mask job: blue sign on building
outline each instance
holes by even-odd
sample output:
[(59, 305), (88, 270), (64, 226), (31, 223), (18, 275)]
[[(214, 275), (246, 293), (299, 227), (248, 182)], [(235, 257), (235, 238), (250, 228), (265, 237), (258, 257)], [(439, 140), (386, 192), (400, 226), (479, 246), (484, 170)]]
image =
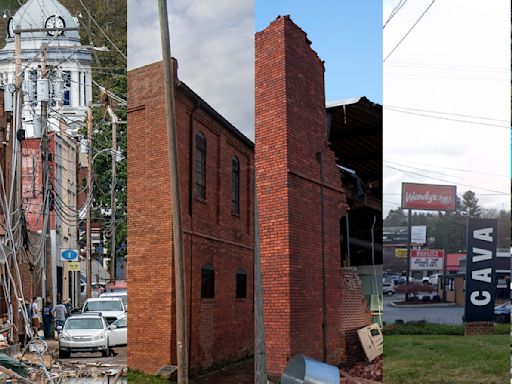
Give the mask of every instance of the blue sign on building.
[(61, 257), (63, 261), (77, 261), (78, 259), (78, 251), (74, 249), (64, 249), (66, 250), (61, 250)]

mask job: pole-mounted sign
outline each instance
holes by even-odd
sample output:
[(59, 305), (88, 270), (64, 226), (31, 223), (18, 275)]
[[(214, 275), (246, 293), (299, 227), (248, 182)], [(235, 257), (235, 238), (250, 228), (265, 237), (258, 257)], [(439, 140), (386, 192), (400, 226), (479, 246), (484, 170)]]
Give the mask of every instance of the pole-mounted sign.
[(79, 254), (77, 249), (62, 249), (61, 252), (61, 260), (70, 262), (71, 261), (79, 261), (78, 254)]
[(494, 318), (494, 311), (497, 281), (496, 278), (496, 253), (497, 219), (483, 219), (469, 218), (468, 223), (466, 274), (466, 292), (464, 318), (464, 322), (487, 321), (493, 322)]

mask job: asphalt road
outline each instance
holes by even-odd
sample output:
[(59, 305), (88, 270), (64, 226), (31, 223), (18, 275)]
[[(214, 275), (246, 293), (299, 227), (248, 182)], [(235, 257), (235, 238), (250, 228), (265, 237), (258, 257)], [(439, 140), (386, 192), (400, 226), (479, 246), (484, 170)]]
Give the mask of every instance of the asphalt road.
[(396, 294), (392, 296), (384, 296), (384, 313), (383, 320), (387, 323), (391, 324), (396, 322), (399, 318), (405, 322), (414, 321), (419, 321), (424, 320), (430, 323), (449, 324), (462, 324), (463, 308), (458, 306), (450, 307), (417, 308), (399, 308), (389, 305), (393, 301), (400, 301), (404, 300), (404, 295)]
[(72, 353), (70, 358), (58, 358), (58, 351), (54, 358), (63, 362), (67, 362), (76, 361), (80, 363), (94, 363), (109, 364), (113, 365), (117, 368), (122, 368), (127, 366), (127, 347), (117, 347), (113, 349), (118, 354), (117, 356), (103, 357), (102, 358), (101, 353)]

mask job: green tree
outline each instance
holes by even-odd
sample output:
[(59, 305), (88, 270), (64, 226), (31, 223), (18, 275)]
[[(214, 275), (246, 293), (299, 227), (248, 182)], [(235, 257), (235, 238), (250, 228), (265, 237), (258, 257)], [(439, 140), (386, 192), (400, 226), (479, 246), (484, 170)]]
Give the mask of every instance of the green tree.
[(470, 190), (464, 193), (462, 197), (462, 207), (463, 211), (467, 213), (470, 217), (480, 217), (482, 213), (482, 211), (479, 205), (479, 201), (474, 192)]

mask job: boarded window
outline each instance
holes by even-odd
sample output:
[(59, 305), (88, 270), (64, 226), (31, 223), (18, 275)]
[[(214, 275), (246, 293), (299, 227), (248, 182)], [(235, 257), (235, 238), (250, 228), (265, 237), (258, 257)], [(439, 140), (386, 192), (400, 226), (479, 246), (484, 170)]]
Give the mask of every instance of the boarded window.
[(245, 270), (241, 269), (236, 274), (236, 298), (247, 298), (247, 274)]
[(235, 156), (233, 156), (232, 161), (232, 212), (238, 214), (240, 211), (240, 187), (239, 189), (240, 183), (240, 167), (238, 158)]
[(201, 298), (214, 298), (215, 286), (215, 271), (212, 265), (208, 264), (204, 264), (201, 269)]
[(196, 196), (202, 199), (205, 199), (205, 188), (206, 150), (206, 139), (202, 133), (198, 133), (196, 136), (196, 148), (195, 171), (195, 190)]

